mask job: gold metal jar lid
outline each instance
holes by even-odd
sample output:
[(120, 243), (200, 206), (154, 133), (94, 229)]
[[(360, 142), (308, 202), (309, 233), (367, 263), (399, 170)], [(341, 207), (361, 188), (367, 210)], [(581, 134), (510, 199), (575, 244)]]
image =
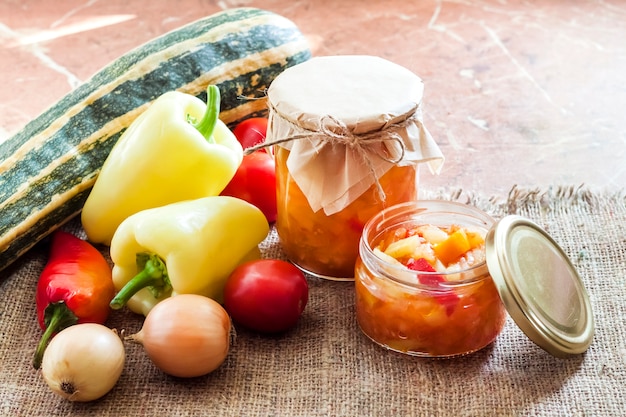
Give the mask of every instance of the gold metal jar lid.
[(589, 296), (575, 268), (560, 246), (539, 225), (518, 215), (509, 215), (497, 222), (486, 235), (486, 253), (487, 265), (505, 306), (510, 315), (523, 332), (535, 343), (549, 353), (557, 357), (566, 357), (585, 352), (593, 340), (595, 326)]

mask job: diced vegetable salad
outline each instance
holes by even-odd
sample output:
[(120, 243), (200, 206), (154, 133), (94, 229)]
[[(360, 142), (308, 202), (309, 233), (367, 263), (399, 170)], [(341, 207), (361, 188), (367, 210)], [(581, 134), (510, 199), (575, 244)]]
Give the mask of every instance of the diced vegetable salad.
[(374, 255), (386, 264), (401, 268), (388, 268), (388, 272), (398, 274), (399, 282), (380, 275), (366, 267), (360, 258), (357, 265), (356, 290), (357, 319), (364, 333), (376, 342), (393, 350), (424, 356), (452, 356), (469, 353), (480, 349), (492, 342), (503, 328), (506, 314), (494, 284), (484, 264), (485, 256), (485, 231), (454, 225), (442, 227), (428, 224), (411, 226), (401, 226), (387, 231), (372, 245)]

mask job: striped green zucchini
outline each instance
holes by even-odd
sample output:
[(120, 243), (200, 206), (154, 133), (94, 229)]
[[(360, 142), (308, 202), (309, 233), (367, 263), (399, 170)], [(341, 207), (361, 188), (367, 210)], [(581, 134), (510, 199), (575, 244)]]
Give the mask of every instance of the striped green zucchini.
[(100, 169), (110, 150), (127, 126), (156, 98), (167, 91), (179, 90), (205, 99), (207, 85), (216, 84), (221, 92), (221, 119), (230, 126), (246, 118), (264, 114), (267, 106), (264, 99), (247, 99), (241, 97), (264, 97), (264, 91), (275, 77), (286, 68), (309, 59), (311, 54), (304, 36), (290, 20), (271, 12), (252, 8), (238, 8), (215, 14), (158, 37), (117, 59), (32, 121), (21, 131), (0, 145), (0, 271), (6, 267), (51, 232), (79, 213)]

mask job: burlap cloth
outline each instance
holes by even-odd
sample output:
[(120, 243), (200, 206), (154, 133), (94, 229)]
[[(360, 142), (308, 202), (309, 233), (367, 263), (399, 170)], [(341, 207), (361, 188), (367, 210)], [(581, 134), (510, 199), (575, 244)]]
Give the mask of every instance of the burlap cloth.
[[(218, 370), (208, 376), (186, 380), (169, 377), (154, 368), (138, 345), (127, 344), (127, 362), (120, 381), (110, 393), (98, 401), (85, 404), (70, 403), (54, 395), (31, 365), (33, 350), (41, 333), (36, 322), (34, 306), (35, 285), (47, 256), (44, 246), (37, 247), (2, 274), (0, 285), (0, 414), (10, 416), (66, 416), (70, 415), (171, 416), (213, 415), (218, 416), (417, 416), (425, 415), (476, 416), (602, 416), (626, 414), (626, 197), (624, 193), (592, 192), (582, 187), (560, 187), (542, 191), (513, 189), (508, 197), (488, 198), (457, 191), (433, 193), (434, 197), (457, 200), (474, 204), (498, 218), (511, 212), (527, 216), (546, 228), (577, 266), (591, 297), (597, 325), (594, 342), (586, 354), (566, 360), (554, 358), (531, 343), (510, 319), (502, 334), (492, 346), (470, 356), (449, 360), (425, 360), (388, 352), (372, 343), (361, 334), (355, 321), (352, 284), (310, 279), (310, 301), (297, 328), (282, 337), (262, 337), (240, 329), (227, 360)], [(114, 313), (108, 325), (131, 332), (140, 329), (142, 319), (127, 312)], [(280, 247), (273, 233), (262, 246), (266, 257), (281, 257)], [(76, 232), (78, 223), (74, 221), (65, 227)]]

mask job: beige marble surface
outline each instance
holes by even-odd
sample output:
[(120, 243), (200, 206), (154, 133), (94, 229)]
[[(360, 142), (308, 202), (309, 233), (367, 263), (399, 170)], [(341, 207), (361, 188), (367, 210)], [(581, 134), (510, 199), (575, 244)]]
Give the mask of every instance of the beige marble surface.
[(42, 0), (1, 0), (0, 5), (0, 141), (6, 138), (111, 60), (162, 33), (222, 9), (243, 6), (265, 8), (291, 18), (309, 38), (314, 55), (361, 54), (378, 55), (409, 68), (423, 78), (426, 87), (424, 101), (425, 122), (447, 158), (444, 170), (436, 177), (422, 170), (422, 188), (459, 187), (478, 193), (504, 195), (512, 186), (535, 187), (584, 184), (595, 189), (622, 189), (626, 184), (626, 0), (575, 1), (469, 0), (384, 1), (366, 0), (264, 0), (180, 1), (130, 0), (65, 0), (54, 2)]

